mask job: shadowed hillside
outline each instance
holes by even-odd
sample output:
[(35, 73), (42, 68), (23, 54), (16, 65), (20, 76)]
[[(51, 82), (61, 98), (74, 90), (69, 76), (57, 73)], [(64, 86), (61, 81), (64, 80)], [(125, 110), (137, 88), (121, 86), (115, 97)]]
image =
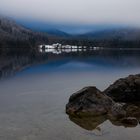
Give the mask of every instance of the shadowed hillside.
[(43, 43), (47, 43), (48, 42), (47, 35), (39, 32), (34, 32), (29, 29), (26, 28), (22, 26), (17, 24), (13, 21), (9, 19), (2, 17), (0, 17), (0, 47), (9, 47), (14, 46), (19, 47), (17, 46), (31, 47), (37, 44)]
[(93, 39), (103, 40), (104, 39), (108, 40), (112, 39), (127, 40), (131, 41), (133, 40), (137, 41), (135, 40), (140, 40), (140, 29), (138, 28), (117, 28), (119, 29), (106, 30), (95, 32), (89, 32), (85, 34), (79, 36), (79, 37)]
[(140, 29), (134, 28), (120, 28), (116, 29), (108, 30), (107, 29), (102, 31), (94, 32), (89, 32), (84, 34), (78, 35), (74, 35), (68, 38), (60, 38), (56, 37), (52, 38), (51, 36), (51, 40), (49, 37), (49, 41), (51, 41), (51, 43), (58, 42), (64, 44), (74, 45), (89, 46), (109, 47), (118, 47), (135, 48), (139, 48), (140, 46)]

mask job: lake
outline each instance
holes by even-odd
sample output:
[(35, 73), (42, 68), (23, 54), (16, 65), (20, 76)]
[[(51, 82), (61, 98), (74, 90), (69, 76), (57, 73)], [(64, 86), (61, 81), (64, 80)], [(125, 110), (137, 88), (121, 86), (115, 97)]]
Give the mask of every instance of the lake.
[(0, 84), (0, 140), (94, 140), (123, 140), (137, 140), (140, 136), (140, 126), (138, 125), (134, 127), (127, 127), (108, 120), (103, 116), (100, 118), (88, 118), (84, 120), (80, 118), (78, 119), (69, 117), (65, 112), (65, 107), (71, 94), (86, 86), (95, 86), (101, 90), (103, 90), (109, 86), (113, 82), (119, 78), (129, 76), (127, 75), (140, 73), (140, 49), (107, 49), (87, 51), (60, 51), (52, 52), (44, 50), (41, 51), (24, 49), (16, 49), (12, 51), (1, 51), (0, 63), (1, 61), (0, 72), (1, 79)]

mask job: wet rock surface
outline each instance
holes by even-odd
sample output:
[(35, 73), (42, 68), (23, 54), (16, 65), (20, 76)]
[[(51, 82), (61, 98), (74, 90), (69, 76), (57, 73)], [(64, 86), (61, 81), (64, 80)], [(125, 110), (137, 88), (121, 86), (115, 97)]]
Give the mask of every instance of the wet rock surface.
[(98, 115), (107, 114), (108, 110), (110, 110), (113, 104), (115, 103), (111, 98), (107, 96), (96, 88), (97, 87), (87, 87), (75, 93), (70, 97), (69, 102), (66, 106), (66, 111), (68, 114), (79, 115), (93, 115), (97, 116)]
[(82, 127), (88, 130), (94, 129), (99, 125), (103, 123), (104, 121), (109, 120), (112, 124), (120, 126), (129, 127), (134, 127), (138, 125), (140, 121), (140, 74), (136, 75), (131, 75), (125, 78), (120, 79), (110, 86), (103, 92), (102, 92), (95, 87), (87, 87), (71, 95), (71, 96), (67, 105), (66, 106), (66, 113), (70, 115), (69, 116), (70, 120)]
[(123, 118), (121, 121), (122, 124), (126, 127), (134, 127), (138, 125), (138, 120), (136, 118), (132, 117), (127, 117), (129, 118)]
[(120, 102), (131, 102), (140, 101), (140, 74), (136, 74), (138, 75), (131, 75), (125, 78), (122, 78), (118, 80), (108, 87), (104, 92), (104, 93), (110, 97), (115, 101)]

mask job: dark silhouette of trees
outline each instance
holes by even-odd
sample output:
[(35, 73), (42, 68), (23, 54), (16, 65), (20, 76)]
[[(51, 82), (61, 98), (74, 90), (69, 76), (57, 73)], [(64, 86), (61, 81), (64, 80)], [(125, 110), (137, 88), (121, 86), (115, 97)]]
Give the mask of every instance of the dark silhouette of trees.
[(8, 47), (15, 46), (13, 47), (27, 46), (32, 47), (38, 44), (43, 43), (48, 43), (48, 39), (46, 34), (38, 32), (34, 32), (22, 26), (15, 23), (14, 21), (0, 17), (0, 47)]

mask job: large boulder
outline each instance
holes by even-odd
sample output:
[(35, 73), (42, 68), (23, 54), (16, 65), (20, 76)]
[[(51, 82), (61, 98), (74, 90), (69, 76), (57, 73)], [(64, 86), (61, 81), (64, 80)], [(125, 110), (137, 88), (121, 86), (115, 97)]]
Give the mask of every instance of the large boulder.
[(101, 115), (109, 113), (108, 112), (112, 107), (115, 103), (112, 99), (100, 91), (95, 87), (87, 87), (75, 93), (70, 97), (69, 102), (66, 106), (66, 113), (73, 115), (90, 116), (88, 115), (96, 116)]
[(120, 102), (129, 102), (140, 101), (140, 74), (136, 75), (131, 75), (125, 78), (122, 78), (118, 80), (107, 88), (104, 92), (104, 93), (110, 97), (115, 101)]

